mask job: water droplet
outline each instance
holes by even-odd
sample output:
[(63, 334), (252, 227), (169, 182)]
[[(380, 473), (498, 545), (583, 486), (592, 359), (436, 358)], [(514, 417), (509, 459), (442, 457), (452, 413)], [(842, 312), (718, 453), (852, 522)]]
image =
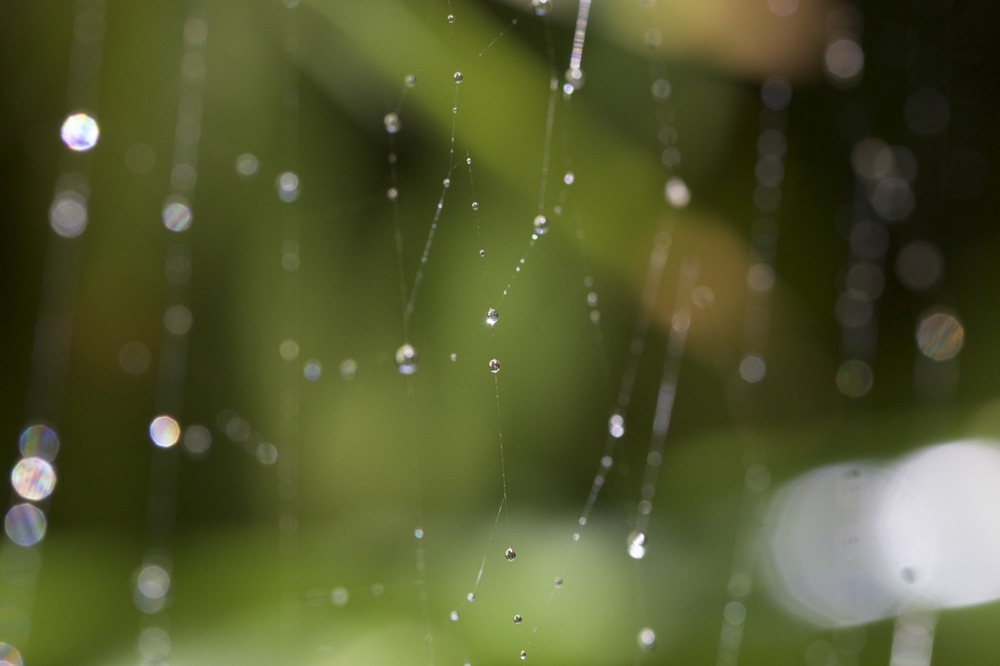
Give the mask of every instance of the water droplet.
[(472, 158), (471, 157), (467, 157), (465, 161), (466, 164), (470, 166), (471, 166), (472, 162)]
[(553, 584), (555, 588), (560, 588), (563, 584), (563, 578), (559, 576), (556, 576), (553, 581)]
[(599, 298), (597, 292), (589, 292), (587, 295), (587, 302), (588, 306), (592, 307), (592, 308), (597, 306)]
[(418, 527), (414, 529), (414, 537), (419, 540), (419, 539), (423, 539), (423, 538), (425, 534), (422, 528)]
[(513, 623), (518, 624), (522, 623), (523, 619), (521, 615), (516, 613), (513, 617)]
[(11, 473), (11, 480), (13, 488), (18, 495), (27, 500), (36, 501), (43, 499), (49, 496), (53, 490), (56, 482), (56, 476), (52, 465), (45, 459), (38, 457), (28, 457), (19, 461), (14, 467)]
[(447, 20), (449, 24), (454, 23), (455, 19), (454, 15), (450, 14), (448, 15), (447, 16)]
[(304, 376), (307, 381), (315, 382), (320, 379), (322, 372), (322, 363), (315, 359), (311, 359), (306, 362), (303, 371)]
[(99, 128), (97, 122), (87, 114), (80, 113), (68, 116), (61, 127), (61, 138), (65, 145), (73, 151), (84, 152), (93, 148), (97, 143), (99, 136)]
[(651, 651), (655, 647), (656, 641), (656, 636), (654, 630), (646, 626), (645, 628), (641, 629), (638, 635), (637, 639), (639, 647), (642, 651), (647, 652)]
[(479, 203), (475, 201), (473, 201), (471, 205), (472, 210), (474, 211), (478, 211), (479, 209)]
[(405, 76), (404, 82), (407, 87), (412, 88), (417, 84), (417, 77), (413, 74), (409, 74)]
[(935, 361), (943, 361), (951, 359), (959, 354), (964, 344), (964, 328), (957, 318), (948, 313), (938, 311), (922, 317), (916, 332), (916, 339), (919, 350), (927, 357)]
[(646, 550), (646, 535), (640, 531), (633, 531), (628, 535), (627, 544), (627, 550), (629, 555), (634, 559), (641, 559), (644, 557)]
[(279, 354), (284, 361), (293, 361), (298, 357), (299, 351), (298, 343), (292, 339), (284, 339), (279, 346)]
[(349, 381), (355, 379), (358, 366), (356, 361), (352, 359), (346, 359), (340, 363), (339, 369), (342, 379)]
[(236, 159), (236, 170), (238, 175), (243, 178), (249, 178), (257, 173), (259, 166), (259, 161), (257, 157), (250, 153), (241, 153)]
[(570, 67), (565, 74), (566, 83), (572, 88), (570, 94), (583, 87), (584, 81), (584, 75), (582, 71), (579, 67)]
[(548, 222), (547, 218), (543, 215), (539, 214), (534, 219), (533, 224), (536, 235), (544, 235), (548, 230)]
[(444, 188), (449, 188), (451, 184), (451, 182), (450, 178), (445, 178), (442, 182)]
[(349, 598), (349, 592), (345, 587), (337, 586), (331, 592), (331, 601), (334, 606), (341, 607), (345, 606), (348, 602)]
[(399, 193), (396, 187), (390, 187), (387, 191), (386, 195), (388, 199), (392, 202), (398, 201)]
[(724, 619), (728, 624), (735, 625), (739, 625), (743, 623), (745, 619), (747, 611), (745, 606), (738, 601), (731, 601), (724, 607)]
[(456, 84), (458, 84), (462, 83), (464, 78), (462, 73), (460, 72), (455, 72), (454, 76), (453, 77)]
[(666, 201), (676, 208), (684, 208), (689, 204), (691, 197), (690, 192), (684, 180), (678, 177), (674, 177), (669, 179), (665, 185), (665, 197)]
[(498, 320), (498, 313), (496, 309), (490, 308), (487, 313), (486, 318), (486, 323), (492, 326), (496, 324)]
[(531, 4), (535, 14), (538, 16), (543, 16), (547, 15), (551, 7), (551, 0), (532, 0)]
[(624, 416), (618, 413), (614, 413), (609, 420), (609, 433), (616, 439), (620, 438), (625, 434), (624, 421)]
[(483, 258), (486, 256), (486, 252), (484, 249), (480, 249), (478, 254), (479, 254), (480, 257)]
[(384, 115), (384, 123), (387, 133), (391, 134), (395, 134), (399, 132), (401, 128), (401, 123), (397, 113), (391, 112)]
[(526, 660), (527, 656), (527, 654), (525, 650), (521, 650), (519, 655), (521, 660), (524, 661)]
[(0, 664), (12, 666), (23, 666), (23, 660), (18, 650), (6, 642), (0, 642)]
[(456, 353), (451, 353), (450, 355), (450, 359), (452, 362), (456, 362), (458, 357)]
[(564, 176), (563, 180), (565, 185), (572, 185), (575, 180), (575, 174), (571, 171), (567, 171)]
[(179, 439), (180, 435), (180, 426), (176, 419), (168, 415), (162, 415), (154, 418), (151, 422), (149, 428), (149, 432), (152, 442), (157, 446), (163, 448), (168, 448), (175, 445)]
[(162, 222), (167, 229), (173, 232), (179, 233), (188, 229), (192, 222), (192, 214), (191, 210), (187, 204), (181, 201), (172, 201), (164, 206), (161, 215)]
[(456, 610), (452, 610), (449, 614), (449, 619), (453, 622), (457, 622), (459, 618), (459, 614)]
[(404, 344), (396, 350), (395, 359), (400, 373), (406, 375), (412, 375), (417, 371), (418, 363), (418, 356), (414, 347), (409, 344)]
[(47, 524), (43, 511), (31, 504), (23, 503), (12, 506), (5, 516), (5, 532), (12, 541), (21, 546), (32, 546), (40, 542), (45, 536)]
[(88, 217), (87, 212), (87, 203), (85, 197), (75, 191), (67, 190), (58, 194), (53, 200), (49, 212), (50, 225), (57, 234), (65, 238), (73, 238), (82, 234), (86, 227)]
[(513, 561), (516, 557), (516, 553), (514, 549), (509, 546), (505, 551), (504, 556), (507, 561)]
[(491, 373), (495, 374), (500, 371), (500, 362), (496, 359), (491, 359), (489, 363), (489, 369)]
[(744, 357), (739, 364), (739, 373), (742, 379), (748, 383), (757, 383), (763, 380), (766, 374), (766, 362), (759, 356), (751, 354)]
[(299, 178), (294, 172), (286, 171), (279, 175), (276, 184), (279, 198), (286, 203), (291, 203), (298, 199), (299, 195)]
[(19, 449), (22, 455), (26, 457), (36, 456), (51, 461), (55, 459), (58, 453), (60, 446), (59, 438), (56, 432), (48, 426), (38, 424), (27, 427), (19, 436)]
[(580, 540), (580, 535), (577, 531), (577, 533), (573, 533), (572, 538), (573, 541), (576, 542)]
[(469, 592), (466, 596), (467, 602), (471, 603), (475, 601), (475, 594), (471, 592)]

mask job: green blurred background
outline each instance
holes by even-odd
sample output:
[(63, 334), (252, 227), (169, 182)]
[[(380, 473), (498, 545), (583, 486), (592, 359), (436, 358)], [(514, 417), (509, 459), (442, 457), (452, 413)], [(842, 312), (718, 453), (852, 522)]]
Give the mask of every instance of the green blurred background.
[[(991, 10), (960, 0), (916, 0), (863, 7), (855, 24), (866, 56), (863, 81), (844, 91), (823, 75), (823, 51), (842, 5), (810, 3), (784, 19), (774, 13), (789, 3), (734, 0), (594, 3), (583, 61), (586, 83), (568, 105), (557, 100), (550, 172), (542, 175), (551, 73), (566, 69), (577, 6), (557, 0), (544, 21), (525, 3), (304, 0), (294, 9), (265, 0), (195, 2), (209, 27), (194, 223), (184, 237), (192, 254), (190, 305), (194, 318), (180, 423), (210, 427), (214, 443), (205, 457), (153, 449), (146, 432), (155, 406), (165, 291), (163, 255), (177, 240), (158, 220), (170, 180), (186, 3), (108, 1), (97, 109), (102, 139), (89, 156), (92, 188), (88, 230), (73, 242), (54, 237), (46, 220), (63, 153), (58, 130), (66, 114), (74, 12), (72, 2), (13, 0), (0, 27), (0, 200), (4, 201), (0, 241), (0, 429), (4, 465), (17, 462), (17, 434), (33, 419), (55, 420), (63, 442), (35, 598), (15, 574), (5, 573), (0, 638), (20, 647), (26, 664), (111, 664), (140, 662), (136, 637), (152, 621), (170, 628), (172, 664), (406, 664), (428, 662), (424, 633), (433, 631), (432, 663), (512, 664), (523, 647), (534, 664), (714, 664), (739, 520), (746, 451), (763, 454), (775, 485), (819, 464), (855, 458), (890, 459), (923, 444), (971, 435), (997, 436), (1000, 313), (991, 289), (1000, 279), (997, 191), (998, 29)], [(862, 399), (843, 398), (834, 383), (841, 331), (834, 311), (849, 251), (846, 234), (855, 187), (850, 148), (869, 134), (912, 151), (917, 165), (913, 215), (891, 225), (872, 391)], [(788, 76), (793, 88), (766, 380), (743, 402), (737, 389), (762, 81), (769, 75)], [(697, 254), (715, 303), (694, 314), (644, 561), (631, 561), (624, 550), (641, 478), (680, 257)], [(759, 586), (748, 600), (742, 664), (887, 663), (892, 622), (831, 634), (790, 618)], [(654, 236), (667, 217), (676, 224), (670, 264), (616, 463), (580, 544), (569, 541), (600, 458)], [(53, 270), (46, 248), (69, 244), (80, 250), (65, 404), (59, 414), (25, 413), (40, 295)], [(161, 618), (143, 618), (132, 602), (132, 580), (148, 546), (147, 509), (152, 456), (178, 458), (171, 603)], [(410, 380), (398, 374), (392, 357), (403, 338), (384, 114), (398, 108), (403, 128), (396, 138), (403, 274), (412, 281), (446, 174), (454, 121), (457, 162), (409, 331), (421, 368)], [(281, 582), (291, 563), (280, 547), (278, 471), (254, 456), (259, 441), (280, 442), (282, 371), (292, 364), (298, 378), (297, 573), (290, 589)], [(990, 663), (1000, 611), (989, 605), (943, 614), (934, 646), (937, 663)], [(681, 213), (664, 213), (657, 113), (649, 92), (651, 62), (665, 63), (672, 90), (670, 108), (692, 204)], [(965, 325), (965, 346), (945, 378), (922, 380), (912, 334), (922, 311), (949, 307)], [(916, 238), (934, 243), (943, 258), (944, 276), (927, 290), (907, 289), (892, 272), (898, 250)], [(907, 97), (922, 86), (943, 90), (951, 105), (947, 129), (928, 136), (913, 132), (904, 113)], [(298, 224), (300, 268), (293, 305), (281, 261), (289, 216)], [(548, 210), (569, 192), (551, 231), (524, 255), (543, 183)], [(422, 611), (412, 529), (421, 512), (428, 602)], [(119, 359), (124, 345), (138, 342), (153, 355), (148, 370), (126, 373)], [(275, 195), (275, 178), (289, 168), (300, 176), (301, 197), (287, 205)], [(481, 321), (525, 255), (493, 330)], [(634, 638), (642, 625), (657, 629), (657, 649), (640, 656)], [(301, 351), (290, 364), (277, 351), (291, 325)], [(259, 172), (241, 179), (234, 165), (243, 152), (259, 158)], [(591, 324), (585, 276), (599, 295), (600, 327)], [(236, 413), (253, 435), (237, 442), (225, 430)], [(501, 495), (500, 429), (509, 512), (496, 521)], [(301, 367), (312, 358), (323, 364), (319, 381), (301, 379)], [(663, 44), (650, 50), (642, 37), (652, 24), (662, 31)], [(345, 381), (337, 368), (346, 359), (357, 361), (357, 378)], [(956, 177), (949, 155), (974, 153)], [(284, 111), (288, 89), (297, 90), (297, 114)], [(494, 356), (503, 363), (496, 386), (486, 364)], [(464, 601), (484, 564), (475, 603)], [(346, 604), (331, 603), (335, 587), (349, 591)], [(502, 560), (507, 544), (519, 551), (512, 566)], [(575, 173), (571, 189), (560, 186), (567, 167)], [(555, 574), (567, 583), (550, 599)]]

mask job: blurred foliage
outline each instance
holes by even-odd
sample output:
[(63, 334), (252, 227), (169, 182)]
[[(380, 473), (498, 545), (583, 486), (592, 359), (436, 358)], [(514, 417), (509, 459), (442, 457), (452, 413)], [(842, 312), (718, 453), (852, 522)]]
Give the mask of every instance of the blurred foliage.
[[(524, 644), (532, 662), (552, 664), (714, 663), (740, 511), (746, 450), (764, 453), (776, 484), (818, 464), (857, 457), (889, 459), (924, 443), (968, 435), (996, 436), (999, 312), (988, 293), (1000, 279), (997, 210), (997, 23), (973, 3), (927, 0), (863, 7), (864, 80), (852, 90), (835, 90), (821, 74), (829, 3), (807, 3), (786, 20), (745, 1), (594, 3), (584, 56), (585, 87), (556, 108), (550, 172), (542, 173), (551, 76), (561, 78), (572, 42), (575, 5), (557, 0), (550, 21), (536, 18), (527, 3), (304, 0), (292, 20), (280, 1), (200, 2), (210, 34), (191, 249), (193, 330), (181, 423), (209, 425), (215, 442), (204, 459), (152, 450), (146, 434), (155, 404), (165, 294), (162, 258), (173, 241), (158, 220), (170, 180), (185, 3), (108, 1), (97, 114), (103, 133), (92, 158), (90, 226), (75, 242), (50, 237), (47, 213), (63, 153), (57, 132), (66, 113), (73, 14), (70, 3), (13, 1), (0, 28), (0, 193), (6, 222), (0, 226), (0, 421), (5, 465), (15, 463), (17, 434), (32, 419), (57, 420), (63, 441), (25, 664), (134, 664), (141, 618), (131, 601), (131, 577), (144, 556), (151, 455), (179, 458), (170, 627), (173, 663), (403, 664), (424, 662), (425, 615), (434, 634), (434, 664), (512, 664)], [(664, 296), (637, 380), (626, 438), (584, 538), (569, 557), (570, 535), (598, 464), (654, 235), (664, 223), (659, 127), (649, 92), (651, 58), (665, 58), (673, 93), (670, 104), (693, 204), (677, 215), (665, 294), (673, 295), (677, 258), (697, 254), (716, 303), (694, 316), (653, 517), (650, 553), (638, 568), (623, 548), (641, 476), (672, 302)], [(840, 330), (833, 310), (847, 254), (845, 211), (854, 194), (850, 147), (868, 134), (908, 147), (918, 159), (915, 214), (892, 226), (872, 394), (851, 402), (835, 390)], [(766, 377), (748, 404), (736, 398), (762, 77), (786, 75), (794, 82)], [(250, 446), (228, 441), (218, 414), (233, 409), (280, 451), (281, 340), (291, 311), (298, 312), (299, 365), (316, 358), (324, 370), (319, 382), (299, 381), (298, 579), (294, 590), (283, 589), (277, 525), (280, 506), (276, 469), (258, 463)], [(57, 414), (25, 413), (32, 344), (51, 245), (77, 243), (81, 249), (65, 407)], [(864, 664), (886, 663), (892, 622), (830, 634), (787, 617), (757, 588), (749, 600), (742, 664), (803, 663), (808, 645), (827, 640)], [(408, 335), (422, 356), (411, 407), (392, 355), (403, 341), (384, 114), (398, 106), (402, 124), (396, 143), (403, 273), (412, 280), (451, 159), (456, 165)], [(915, 384), (913, 331), (919, 314), (934, 304), (954, 309), (967, 330), (957, 389)], [(943, 615), (934, 649), (938, 663), (983, 663), (1000, 610), (986, 606)], [(945, 278), (931, 290), (908, 291), (892, 277), (892, 257), (914, 237), (934, 242), (944, 256)], [(920, 86), (941, 87), (952, 102), (952, 123), (940, 137), (916, 137), (903, 122), (906, 96)], [(552, 207), (567, 163), (576, 177), (565, 210), (516, 275), (543, 187)], [(988, 180), (971, 196), (955, 196), (942, 165), (953, 146), (977, 150)], [(289, 209), (298, 221), (300, 263), (296, 303), (287, 303), (281, 255)], [(123, 373), (117, 355), (130, 340), (152, 349), (154, 366), (140, 375)], [(427, 609), (420, 608), (412, 531), (418, 509), (425, 532)], [(275, 177), (289, 168), (300, 174), (301, 198), (289, 207), (275, 196)], [(636, 660), (635, 633), (645, 623), (658, 629), (658, 649)], [(590, 275), (600, 296), (601, 327), (590, 325), (583, 277)], [(253, 178), (238, 179), (233, 164), (240, 153), (256, 154), (262, 167)], [(481, 323), (487, 307), (510, 282), (494, 332)], [(501, 496), (500, 430), (510, 519), (495, 521)], [(297, 126), (290, 129), (283, 103), (290, 85), (297, 89)], [(652, 20), (663, 31), (663, 47), (649, 50), (642, 39)], [(154, 157), (147, 171), (127, 166), (136, 144)], [(285, 632), (281, 612), (292, 595), (298, 633)], [(337, 369), (343, 359), (357, 360), (358, 378), (344, 382)], [(463, 601), (485, 557), (483, 581), (473, 605)], [(516, 573), (501, 559), (509, 538), (517, 543)], [(22, 591), (8, 584), (3, 605), (21, 605)], [(350, 591), (345, 607), (330, 604), (331, 588)], [(500, 358), (499, 395), (485, 364)], [(19, 628), (0, 617), (0, 642)], [(509, 621), (513, 607), (527, 619), (521, 628)], [(555, 574), (567, 584), (549, 601)]]

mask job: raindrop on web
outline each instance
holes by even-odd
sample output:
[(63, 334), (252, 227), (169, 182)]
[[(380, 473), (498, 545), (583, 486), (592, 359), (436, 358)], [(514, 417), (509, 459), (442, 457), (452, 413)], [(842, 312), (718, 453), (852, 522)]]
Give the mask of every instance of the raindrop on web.
[(649, 652), (655, 647), (656, 641), (656, 636), (654, 630), (646, 626), (645, 628), (641, 629), (637, 638), (638, 644), (641, 650), (645, 652)]
[(507, 561), (512, 561), (517, 557), (515, 550), (509, 547), (505, 551), (504, 556)]
[(401, 123), (397, 113), (391, 112), (384, 115), (384, 123), (387, 133), (391, 134), (395, 134), (399, 132), (401, 128)]
[(61, 129), (61, 137), (65, 145), (73, 151), (82, 152), (88, 151), (96, 145), (99, 135), (99, 128), (97, 122), (89, 115), (80, 113), (69, 116), (64, 122)]
[(401, 374), (408, 375), (412, 375), (417, 371), (418, 363), (418, 356), (414, 347), (409, 344), (404, 344), (396, 350), (395, 358), (398, 370)]
[(456, 610), (452, 610), (449, 614), (449, 619), (453, 622), (457, 622), (459, 619), (459, 615), (457, 611)]
[(498, 320), (498, 313), (496, 309), (490, 308), (487, 313), (486, 318), (486, 323), (492, 326), (496, 324)]
[(519, 614), (515, 614), (513, 617), (513, 622), (516, 624), (521, 624), (523, 620), (522, 616)]
[(548, 226), (549, 224), (547, 219), (544, 215), (538, 214), (534, 219), (533, 224), (536, 235), (544, 235), (548, 230)]
[(628, 554), (634, 559), (642, 559), (646, 552), (646, 537), (644, 533), (640, 531), (633, 531), (628, 535), (627, 546)]
[(479, 203), (475, 201), (473, 201), (471, 205), (472, 210), (474, 211), (478, 211), (479, 209)]
[(463, 82), (464, 78), (462, 73), (460, 72), (455, 72), (454, 76), (453, 77), (456, 84), (459, 84)]
[(447, 17), (447, 22), (451, 24), (452, 23), (454, 23), (455, 19), (454, 15), (450, 14)]
[(489, 369), (491, 373), (496, 374), (500, 371), (500, 362), (496, 359), (491, 359), (489, 363)]

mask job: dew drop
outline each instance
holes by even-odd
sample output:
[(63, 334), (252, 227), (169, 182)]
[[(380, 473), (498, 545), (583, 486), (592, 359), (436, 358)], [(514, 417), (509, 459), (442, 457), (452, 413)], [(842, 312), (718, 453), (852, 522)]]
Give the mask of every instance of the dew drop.
[(471, 157), (467, 157), (465, 161), (466, 164), (470, 166), (471, 166), (472, 162), (472, 158)]
[(452, 610), (449, 615), (449, 619), (453, 622), (457, 622), (459, 619), (459, 615), (457, 611), (456, 610)]
[(173, 201), (165, 205), (162, 211), (161, 218), (164, 225), (168, 230), (178, 233), (185, 231), (191, 226), (192, 220), (192, 211), (186, 203), (179, 201)]
[(551, 0), (532, 0), (531, 4), (535, 14), (538, 16), (543, 16), (547, 15), (551, 7)]
[(456, 362), (458, 357), (456, 353), (452, 353), (451, 352), (450, 357), (451, 362)]
[(516, 557), (516, 553), (514, 549), (509, 546), (505, 551), (504, 556), (507, 561), (513, 561)]
[(18, 650), (13, 646), (5, 642), (0, 642), (0, 664), (12, 666), (23, 666), (23, 660)]
[(288, 171), (279, 175), (276, 184), (279, 198), (286, 203), (291, 203), (298, 199), (299, 195), (299, 178), (294, 172)]
[(308, 360), (304, 366), (303, 371), (304, 378), (308, 381), (314, 382), (319, 380), (322, 374), (322, 366), (321, 362), (315, 359)]
[(565, 185), (572, 185), (575, 181), (575, 174), (571, 171), (567, 171), (564, 176), (563, 181)]
[(513, 617), (513, 622), (516, 624), (521, 624), (523, 620), (522, 616), (519, 614), (515, 614)]
[(480, 249), (478, 254), (479, 254), (480, 257), (483, 258), (486, 256), (486, 252), (484, 249)]
[(656, 637), (655, 632), (652, 628), (646, 627), (641, 629), (638, 635), (637, 640), (640, 649), (644, 652), (648, 652), (654, 649), (656, 642)]
[(49, 496), (54, 488), (56, 481), (56, 476), (52, 465), (45, 459), (38, 457), (27, 457), (19, 461), (14, 467), (11, 473), (11, 482), (16, 493), (23, 498), (28, 500), (37, 501)]
[(339, 369), (342, 379), (349, 381), (355, 379), (357, 373), (358, 365), (354, 359), (346, 359), (340, 363)]
[(486, 318), (486, 323), (492, 326), (496, 324), (498, 320), (498, 313), (496, 309), (490, 308), (487, 313)]
[(479, 203), (475, 201), (471, 202), (471, 207), (473, 211), (478, 211), (479, 209)]
[(447, 17), (447, 22), (450, 24), (454, 23), (455, 19), (454, 15), (450, 14)]
[(419, 540), (424, 538), (424, 534), (425, 534), (423, 529), (419, 527), (417, 527), (414, 531), (414, 537)]
[(640, 531), (633, 531), (628, 535), (627, 546), (628, 554), (634, 559), (641, 559), (644, 557), (646, 550), (646, 537), (644, 533)]
[(384, 115), (384, 122), (385, 128), (388, 134), (395, 134), (399, 132), (401, 128), (401, 124), (398, 114), (391, 112)]
[(149, 429), (150, 438), (155, 445), (162, 448), (168, 448), (174, 446), (177, 442), (180, 436), (180, 427), (177, 421), (172, 417), (168, 415), (161, 415), (153, 419), (150, 424)]
[(47, 523), (44, 512), (36, 506), (26, 503), (20, 503), (11, 507), (5, 516), (4, 527), (8, 538), (17, 545), (28, 547), (37, 544), (44, 538), (47, 527)]
[(417, 371), (418, 361), (418, 356), (414, 347), (407, 343), (399, 347), (395, 354), (395, 358), (399, 373), (406, 375), (412, 375)]
[(536, 235), (544, 235), (548, 230), (548, 222), (547, 218), (543, 215), (539, 214), (534, 219), (533, 224)]
[(386, 195), (389, 200), (393, 202), (398, 201), (399, 193), (396, 187), (391, 187), (387, 190)]
[(86, 227), (87, 221), (87, 206), (86, 199), (76, 191), (69, 190), (60, 193), (55, 197), (50, 207), (49, 214), (50, 225), (57, 234), (65, 238), (73, 238), (82, 234)]
[(618, 413), (614, 413), (609, 420), (609, 434), (616, 439), (620, 438), (625, 434), (624, 420), (624, 416)]
[(259, 161), (257, 157), (251, 153), (241, 153), (236, 159), (236, 170), (238, 175), (242, 178), (249, 178), (256, 174), (259, 168)]
[(519, 655), (521, 660), (524, 661), (526, 660), (527, 656), (527, 654), (525, 650), (521, 650)]
[[(500, 371), (500, 362), (496, 359), (491, 359), (489, 363), (489, 369), (491, 373), (496, 374)], [(513, 558), (508, 558), (511, 559)]]
[(460, 72), (455, 72), (454, 76), (453, 77), (456, 84), (459, 84), (463, 82), (464, 78), (462, 73)]
[(446, 188), (446, 189), (450, 187), (451, 183), (451, 182), (450, 178), (445, 178), (442, 182), (443, 187)]
[(664, 193), (666, 201), (676, 208), (684, 208), (689, 204), (691, 197), (690, 192), (684, 180), (678, 177), (674, 177), (669, 179), (665, 185)]
[(87, 114), (80, 113), (68, 116), (61, 127), (61, 138), (65, 145), (72, 150), (78, 152), (84, 152), (90, 150), (96, 145), (99, 135), (99, 128), (97, 122)]
[(346, 587), (338, 586), (331, 591), (331, 603), (337, 607), (343, 607), (349, 602), (349, 592)]
[(413, 88), (417, 84), (417, 80), (416, 76), (412, 74), (407, 74), (404, 80), (405, 85), (409, 88)]
[(473, 592), (469, 592), (466, 596), (467, 602), (471, 603), (475, 601), (475, 595)]
[(555, 588), (560, 588), (563, 584), (563, 578), (559, 576), (556, 576), (553, 581), (553, 584)]
[(39, 457), (51, 461), (55, 460), (60, 447), (59, 435), (50, 427), (40, 424), (34, 424), (23, 430), (19, 437), (19, 450), (24, 457)]

